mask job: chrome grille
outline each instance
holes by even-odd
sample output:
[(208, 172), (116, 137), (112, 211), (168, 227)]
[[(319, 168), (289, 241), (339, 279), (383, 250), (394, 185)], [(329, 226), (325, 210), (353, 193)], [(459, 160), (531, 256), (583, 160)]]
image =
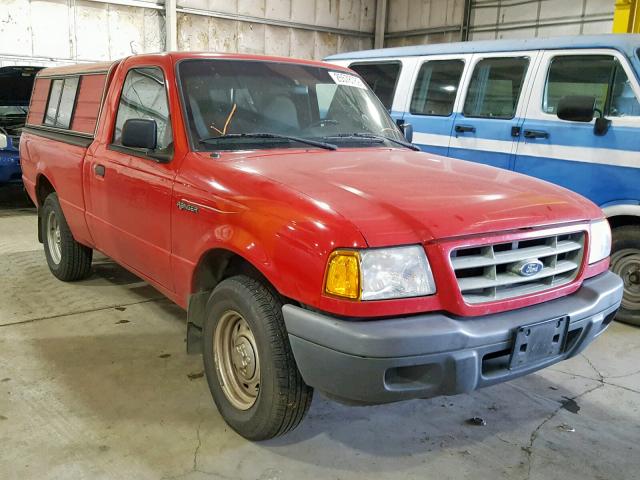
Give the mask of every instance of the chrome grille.
[[(584, 245), (584, 231), (567, 234), (548, 236), (532, 239), (525, 239), (480, 246), (458, 248), (451, 252), (451, 260), (461, 293), (465, 301), (470, 304), (501, 300), (544, 291), (571, 282), (578, 274), (583, 257)], [(541, 261), (544, 267), (532, 276), (523, 276), (513, 271), (520, 262)]]

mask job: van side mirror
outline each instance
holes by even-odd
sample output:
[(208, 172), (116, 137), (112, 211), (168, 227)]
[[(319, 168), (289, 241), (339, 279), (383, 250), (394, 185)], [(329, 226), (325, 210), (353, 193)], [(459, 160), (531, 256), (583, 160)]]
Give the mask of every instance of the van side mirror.
[(8, 145), (8, 139), (6, 134), (1, 132), (0, 133), (0, 149), (5, 149)]
[(145, 119), (129, 119), (125, 121), (122, 131), (122, 145), (126, 147), (150, 150), (155, 150), (157, 145), (157, 125), (155, 120)]
[(397, 127), (398, 126), (408, 142), (411, 143), (413, 138), (413, 128), (412, 124), (408, 123), (401, 119), (396, 120)]
[(557, 115), (561, 120), (583, 122), (587, 123), (592, 121), (594, 116), (596, 101), (594, 96), (575, 95), (577, 96), (566, 96), (561, 98), (558, 104)]
[(596, 108), (596, 100), (594, 96), (565, 96), (559, 102), (557, 112), (558, 119), (588, 123), (593, 120), (594, 114), (598, 114), (594, 126), (594, 134), (598, 136), (602, 136), (606, 134), (611, 124), (610, 120), (604, 117), (603, 113)]

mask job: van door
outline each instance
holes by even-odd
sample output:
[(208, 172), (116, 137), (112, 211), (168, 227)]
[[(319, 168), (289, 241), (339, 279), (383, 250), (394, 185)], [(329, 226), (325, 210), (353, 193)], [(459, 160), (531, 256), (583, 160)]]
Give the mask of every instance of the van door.
[(448, 56), (420, 57), (417, 62), (419, 66), (410, 83), (413, 87), (407, 96), (403, 109), (406, 113), (404, 117), (405, 122), (412, 124), (414, 131), (413, 141), (424, 151), (447, 156), (450, 137), (455, 116), (454, 111), (458, 97), (459, 86), (462, 82), (466, 64), (470, 61), (471, 55)]
[[(115, 116), (115, 121), (110, 125), (108, 135), (87, 157), (85, 164), (85, 176), (88, 186), (87, 219), (99, 250), (169, 290), (173, 289), (170, 265), (172, 192), (177, 165), (175, 161), (169, 161), (173, 150), (173, 139), (164, 74), (159, 67), (132, 67), (126, 74)], [(126, 120), (135, 118), (153, 119), (157, 123), (157, 148), (154, 153), (165, 153), (167, 158), (161, 161), (138, 149), (122, 146), (122, 129)], [(116, 78), (114, 82), (122, 82), (122, 78)]]
[[(618, 52), (610, 49), (547, 51), (541, 57), (541, 64), (538, 77), (535, 82), (523, 127), (523, 138), (518, 146), (515, 167), (517, 171), (553, 182), (582, 194), (601, 206), (622, 203), (637, 205), (640, 198), (638, 187), (640, 183), (640, 160), (637, 155), (640, 150), (640, 90), (635, 76), (625, 57)], [(612, 121), (605, 135), (594, 134), (594, 121), (588, 123), (560, 120), (557, 116), (557, 107), (561, 98), (570, 95), (587, 95), (596, 97), (596, 108), (604, 113), (605, 117)]]
[(538, 50), (511, 53), (473, 54), (471, 61), (472, 70), (465, 80), (464, 98), (454, 120), (448, 152), (449, 156), (478, 162), (507, 169), (513, 168), (515, 149), (518, 140), (530, 84), (537, 64)]

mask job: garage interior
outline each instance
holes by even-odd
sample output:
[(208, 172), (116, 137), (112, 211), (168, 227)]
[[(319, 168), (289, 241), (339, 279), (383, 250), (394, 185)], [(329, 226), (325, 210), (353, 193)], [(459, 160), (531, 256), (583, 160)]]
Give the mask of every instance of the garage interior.
[[(49, 273), (37, 232), (37, 212), (19, 184), (0, 185), (0, 479), (148, 478), (153, 479), (425, 479), (640, 479), (640, 329), (616, 321), (579, 356), (516, 380), (456, 396), (414, 400), (379, 406), (345, 406), (316, 394), (307, 417), (298, 429), (283, 437), (254, 444), (229, 429), (210, 398), (200, 356), (188, 356), (185, 350), (185, 312), (143, 281), (104, 256), (94, 257), (92, 277), (76, 283), (61, 283)], [(630, 31), (622, 18), (636, 2), (587, 0), (6, 0), (0, 6), (0, 67), (16, 65), (55, 66), (113, 60), (134, 54), (176, 50), (262, 54), (318, 60), (336, 53), (377, 48), (477, 40), (515, 39)]]

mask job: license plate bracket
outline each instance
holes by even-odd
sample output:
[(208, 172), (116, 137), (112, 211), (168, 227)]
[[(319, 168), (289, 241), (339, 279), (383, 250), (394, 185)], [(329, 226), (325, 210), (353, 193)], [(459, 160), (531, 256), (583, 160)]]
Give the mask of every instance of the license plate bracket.
[(558, 355), (564, 350), (569, 324), (569, 316), (557, 318), (518, 327), (515, 332), (515, 338), (508, 368), (512, 370), (525, 367), (529, 364)]

